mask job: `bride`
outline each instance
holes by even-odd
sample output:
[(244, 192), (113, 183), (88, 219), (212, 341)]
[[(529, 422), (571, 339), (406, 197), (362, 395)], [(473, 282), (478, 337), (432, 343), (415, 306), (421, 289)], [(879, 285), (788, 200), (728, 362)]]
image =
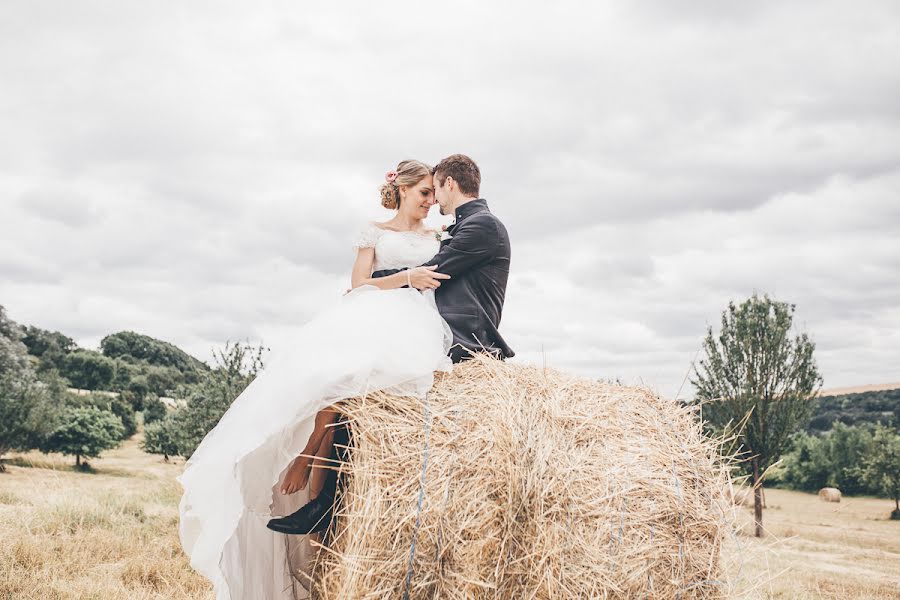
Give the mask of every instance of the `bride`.
[[(439, 250), (439, 235), (422, 223), (434, 202), (434, 190), (430, 166), (409, 159), (387, 174), (381, 189), (382, 205), (397, 212), (388, 222), (367, 224), (356, 241), (357, 256), (352, 275), (352, 290), (329, 308), (273, 346), (272, 357), (264, 371), (244, 390), (186, 463), (179, 480), (184, 489), (180, 505), (180, 539), (192, 566), (212, 582), (219, 600), (308, 598), (308, 581), (304, 575), (316, 551), (308, 536), (284, 536), (265, 527), (273, 516), (290, 515), (309, 502), (322, 482), (315, 478), (306, 485), (308, 461), (299, 454), (326, 453), (325, 444), (308, 439), (316, 428), (316, 414), (339, 400), (382, 389), (423, 396), (432, 387), (434, 371), (449, 371), (452, 334), (436, 308), (433, 290), (447, 277), (428, 267), (415, 267), (431, 259)], [(404, 268), (408, 270), (381, 278), (371, 278), (374, 271)]]

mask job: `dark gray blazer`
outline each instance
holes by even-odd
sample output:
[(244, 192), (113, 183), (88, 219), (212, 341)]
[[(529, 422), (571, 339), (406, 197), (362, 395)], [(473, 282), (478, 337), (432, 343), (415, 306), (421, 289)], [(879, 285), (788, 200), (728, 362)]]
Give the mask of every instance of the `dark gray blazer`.
[[(436, 303), (441, 314), (452, 330), (454, 345), (473, 351), (486, 351), (500, 358), (509, 358), (515, 354), (498, 332), (509, 274), (511, 252), (509, 239), (506, 229), (499, 219), (491, 213), (484, 198), (463, 203), (456, 211), (456, 222), (447, 229), (450, 238), (442, 241), (438, 254), (424, 265), (435, 265), (438, 272), (450, 275), (451, 279), (442, 281), (435, 293)], [(468, 354), (455, 347), (451, 352), (454, 362)], [(373, 273), (375, 277), (389, 275), (397, 271), (386, 270)]]

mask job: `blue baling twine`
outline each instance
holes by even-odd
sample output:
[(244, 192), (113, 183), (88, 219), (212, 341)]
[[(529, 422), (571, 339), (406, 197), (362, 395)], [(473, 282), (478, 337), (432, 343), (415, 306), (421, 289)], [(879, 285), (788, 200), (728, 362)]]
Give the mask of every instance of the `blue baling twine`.
[(428, 453), (430, 442), (430, 420), (431, 416), (427, 396), (426, 396), (423, 403), (424, 413), (424, 420), (425, 442), (423, 453), (422, 471), (420, 481), (420, 487), (416, 513), (416, 519), (411, 542), (409, 562), (404, 586), (403, 599), (408, 600), (410, 591), (409, 592), (410, 585), (414, 570), (414, 559), (416, 550), (417, 536), (421, 523), (421, 513), (424, 501), (425, 491), (425, 481), (427, 469), (428, 457)]

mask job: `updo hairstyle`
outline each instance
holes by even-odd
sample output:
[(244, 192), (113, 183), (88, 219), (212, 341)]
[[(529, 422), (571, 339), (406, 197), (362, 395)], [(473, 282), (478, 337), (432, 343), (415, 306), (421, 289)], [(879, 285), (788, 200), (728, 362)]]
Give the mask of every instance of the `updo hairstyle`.
[(431, 175), (432, 167), (416, 160), (405, 160), (399, 163), (395, 171), (390, 171), (386, 174), (385, 183), (381, 185), (380, 191), (381, 195), (381, 204), (386, 208), (394, 210), (398, 209), (400, 205), (400, 186), (406, 186), (410, 187), (417, 184), (427, 176)]

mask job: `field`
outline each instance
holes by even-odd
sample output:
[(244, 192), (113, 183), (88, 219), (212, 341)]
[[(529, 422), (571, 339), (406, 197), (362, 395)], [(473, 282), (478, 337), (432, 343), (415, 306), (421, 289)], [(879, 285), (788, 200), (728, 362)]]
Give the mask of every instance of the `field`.
[[(182, 464), (165, 464), (160, 457), (143, 454), (134, 438), (118, 449), (92, 461), (93, 473), (74, 472), (71, 458), (33, 453), (15, 456), (7, 461), (8, 472), (0, 475), (0, 600), (105, 599), (205, 599), (214, 597), (204, 579), (190, 570), (177, 539), (177, 506), (181, 488), (175, 480)], [(900, 599), (900, 522), (885, 520), (892, 506), (889, 501), (867, 498), (845, 498), (841, 504), (826, 504), (811, 494), (769, 489), (764, 519), (770, 535), (761, 542), (749, 536), (749, 509), (740, 509), (743, 528), (726, 544), (731, 577), (737, 586), (738, 597), (758, 599)]]
[(900, 599), (900, 521), (887, 521), (893, 503), (889, 500), (858, 497), (844, 497), (841, 503), (825, 503), (812, 494), (784, 490), (766, 489), (767, 508), (762, 518), (768, 534), (762, 541), (750, 536), (752, 530), (752, 508), (740, 509), (742, 530), (728, 544), (732, 577), (750, 598), (791, 600), (829, 598), (872, 600)]

